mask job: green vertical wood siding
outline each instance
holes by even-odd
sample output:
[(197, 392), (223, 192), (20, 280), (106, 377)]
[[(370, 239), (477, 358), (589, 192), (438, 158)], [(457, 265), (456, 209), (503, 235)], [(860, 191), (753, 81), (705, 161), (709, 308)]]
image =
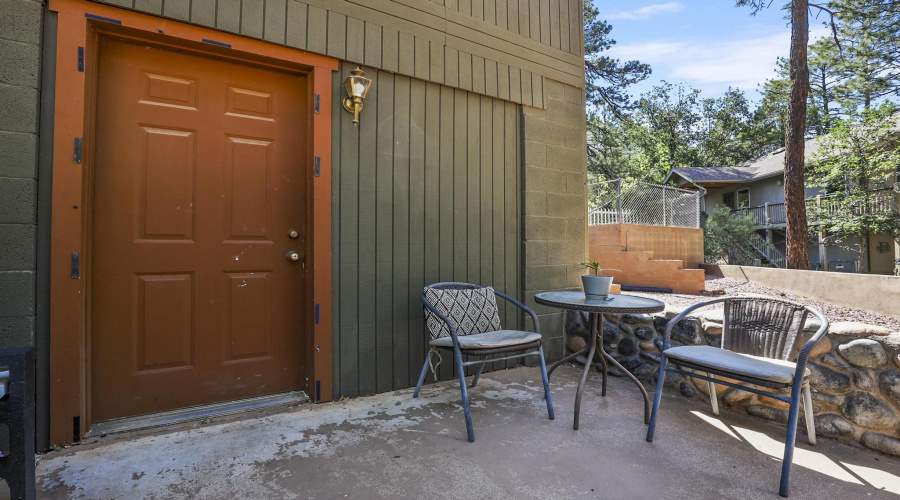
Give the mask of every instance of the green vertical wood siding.
[[(339, 107), (339, 99), (334, 99), (333, 180), (334, 387), (335, 397), (364, 395), (415, 385), (427, 346), (420, 295), (425, 284), (453, 280), (490, 284), (514, 296), (521, 297), (521, 203), (519, 106), (508, 102), (372, 68), (363, 68), (374, 81), (357, 128), (352, 126), (352, 116)], [(514, 309), (501, 306), (501, 319), (505, 327), (520, 328), (521, 317)], [(345, 62), (333, 81), (335, 98), (342, 95), (342, 78), (354, 65)], [(452, 377), (453, 364), (447, 358), (441, 367), (442, 377)]]
[(213, 28), (387, 70), (409, 76), (535, 107), (543, 107), (545, 100), (543, 79), (548, 78), (582, 88), (584, 79), (581, 39), (581, 0), (474, 0), (439, 2), (419, 0), (96, 0), (102, 2)]

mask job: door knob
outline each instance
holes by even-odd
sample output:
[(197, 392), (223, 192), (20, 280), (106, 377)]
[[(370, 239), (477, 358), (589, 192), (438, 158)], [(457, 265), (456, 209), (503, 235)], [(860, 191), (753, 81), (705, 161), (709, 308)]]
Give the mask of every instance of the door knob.
[(300, 261), (301, 257), (299, 253), (296, 251), (288, 251), (286, 255), (287, 259), (292, 262), (296, 262)]

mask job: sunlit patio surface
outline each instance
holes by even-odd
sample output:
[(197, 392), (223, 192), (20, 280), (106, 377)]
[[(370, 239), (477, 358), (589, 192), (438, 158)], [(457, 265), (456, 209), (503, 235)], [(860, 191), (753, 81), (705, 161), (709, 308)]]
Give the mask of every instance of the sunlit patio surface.
[[(655, 442), (646, 443), (640, 395), (630, 381), (612, 377), (607, 397), (600, 398), (600, 373), (592, 372), (585, 391), (580, 430), (572, 430), (574, 394), (580, 367), (563, 365), (551, 378), (557, 420), (548, 421), (537, 368), (524, 368), (485, 374), (471, 393), (476, 441), (468, 444), (456, 380), (426, 386), (417, 400), (408, 390), (314, 406), (310, 405), (189, 424), (180, 428), (102, 437), (95, 442), (43, 456), (37, 468), (40, 498), (239, 498), (243, 499), (298, 498), (622, 498), (776, 498), (781, 465), (783, 426), (725, 410), (716, 418), (702, 400), (686, 400), (671, 389), (664, 395)], [(900, 460), (821, 437), (818, 446), (810, 446), (801, 432), (794, 460), (791, 498), (896, 498), (900, 493)]]

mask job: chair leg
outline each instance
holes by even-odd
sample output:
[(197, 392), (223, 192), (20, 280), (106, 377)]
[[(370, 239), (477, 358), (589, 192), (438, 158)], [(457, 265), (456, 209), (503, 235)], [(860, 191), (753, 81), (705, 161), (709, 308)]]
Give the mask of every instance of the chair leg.
[(810, 386), (808, 384), (803, 387), (804, 411), (807, 428), (809, 444), (816, 445), (816, 433), (811, 392)]
[(549, 380), (545, 360), (543, 349), (541, 346), (539, 349), (539, 354), (542, 378), (547, 406), (549, 419), (551, 420), (555, 419), (554, 415), (552, 399), (549, 386)]
[(801, 395), (800, 392), (801, 387), (799, 383), (795, 383), (792, 390), (786, 436), (785, 447), (779, 491), (779, 494), (783, 497), (788, 497), (790, 492), (790, 477), (793, 454), (796, 440), (796, 434)]
[(657, 376), (657, 385), (654, 398), (646, 439), (649, 443), (653, 441), (654, 434), (657, 421), (659, 406), (661, 402), (661, 398), (665, 377), (666, 357), (663, 351), (660, 357), (660, 367)]
[[(710, 395), (710, 399), (713, 415), (720, 415), (719, 409), (716, 390), (714, 382), (708, 381), (708, 386)], [(710, 377), (709, 373), (705, 374)]]
[(424, 363), (418, 382), (414, 391), (413, 397), (416, 398), (418, 397), (420, 390), (424, 382), (429, 364), (429, 360), (430, 352), (429, 352)]
[(477, 383), (484, 368), (485, 364), (486, 363), (482, 363), (477, 366), (476, 372), (474, 376), (473, 381), (470, 387), (472, 388), (476, 387)]
[(474, 442), (474, 432), (472, 422), (464, 370), (462, 357), (458, 347), (454, 347), (455, 355), (458, 371), (458, 375), (460, 386), (463, 406), (468, 438), (468, 442)]

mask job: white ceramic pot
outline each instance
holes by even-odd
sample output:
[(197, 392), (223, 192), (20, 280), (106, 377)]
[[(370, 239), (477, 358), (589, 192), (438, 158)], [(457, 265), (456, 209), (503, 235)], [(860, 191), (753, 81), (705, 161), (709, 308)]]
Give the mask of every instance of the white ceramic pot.
[(601, 275), (582, 275), (583, 288), (587, 299), (607, 299), (613, 279), (613, 276)]

